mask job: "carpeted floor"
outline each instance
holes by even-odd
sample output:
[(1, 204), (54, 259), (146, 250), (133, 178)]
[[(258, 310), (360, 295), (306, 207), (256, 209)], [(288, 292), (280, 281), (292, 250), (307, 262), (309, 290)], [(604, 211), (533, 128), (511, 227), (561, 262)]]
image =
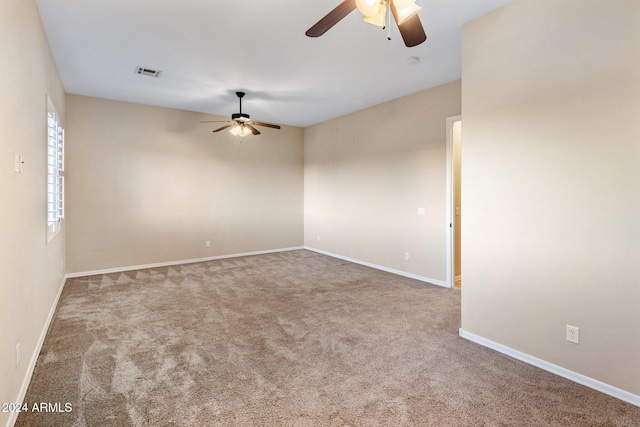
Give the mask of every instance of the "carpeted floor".
[(640, 426), (640, 409), (458, 337), (460, 292), (430, 285), (303, 250), (208, 262), (68, 279), (43, 347), (25, 401), (30, 405), (37, 402), (53, 403), (54, 412), (29, 412), (19, 415), (17, 426), (481, 426)]

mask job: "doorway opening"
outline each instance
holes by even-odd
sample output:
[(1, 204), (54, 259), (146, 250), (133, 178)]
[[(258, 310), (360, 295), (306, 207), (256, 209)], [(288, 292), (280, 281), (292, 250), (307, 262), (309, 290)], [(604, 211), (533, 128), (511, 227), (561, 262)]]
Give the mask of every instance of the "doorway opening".
[(461, 265), (462, 267), (461, 248), (461, 237), (462, 233), (461, 220), (462, 213), (461, 208), (461, 157), (462, 125), (461, 116), (454, 116), (446, 119), (447, 133), (446, 169), (447, 177), (446, 185), (447, 227), (447, 283), (450, 287), (460, 289), (462, 284)]

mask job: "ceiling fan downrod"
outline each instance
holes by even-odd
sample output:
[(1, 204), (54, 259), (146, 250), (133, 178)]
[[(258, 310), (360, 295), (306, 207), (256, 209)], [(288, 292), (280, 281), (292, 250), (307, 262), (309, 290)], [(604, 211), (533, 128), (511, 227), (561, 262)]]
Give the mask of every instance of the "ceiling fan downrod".
[(236, 94), (239, 99), (240, 114), (242, 114), (242, 99), (246, 93), (238, 91)]

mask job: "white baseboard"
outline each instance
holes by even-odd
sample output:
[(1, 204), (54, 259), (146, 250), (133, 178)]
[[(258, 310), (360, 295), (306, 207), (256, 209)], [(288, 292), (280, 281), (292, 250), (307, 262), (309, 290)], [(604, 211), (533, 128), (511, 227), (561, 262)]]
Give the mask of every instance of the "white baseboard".
[(273, 253), (304, 249), (304, 247), (301, 246), (297, 247), (293, 247), (259, 251), (224, 255), (192, 259), (188, 259), (173, 261), (149, 264), (129, 266), (119, 267), (106, 269), (69, 273), (65, 276), (71, 278), (103, 274), (115, 273), (119, 272), (137, 270), (143, 269), (164, 267), (168, 266), (193, 263), (224, 259)]
[(460, 328), (459, 333), (460, 337), (464, 338), (519, 360), (547, 371), (570, 380), (616, 398), (636, 406), (640, 406), (640, 396), (634, 394), (602, 382), (570, 370), (503, 345), (482, 337), (466, 331)]
[(305, 246), (304, 249), (325, 255), (362, 265), (387, 272), (414, 279), (424, 282), (448, 288), (451, 287), (444, 281), (430, 278), (390, 268), (367, 262), (333, 253), (310, 247)]
[[(62, 292), (66, 281), (66, 275), (60, 283), (58, 291), (51, 307), (47, 318), (36, 345), (33, 353), (31, 356), (27, 370), (17, 398), (14, 402), (23, 402), (25, 397), (41, 350), (60, 298)], [(8, 421), (7, 426), (13, 426), (17, 420), (19, 412), (12, 412)]]

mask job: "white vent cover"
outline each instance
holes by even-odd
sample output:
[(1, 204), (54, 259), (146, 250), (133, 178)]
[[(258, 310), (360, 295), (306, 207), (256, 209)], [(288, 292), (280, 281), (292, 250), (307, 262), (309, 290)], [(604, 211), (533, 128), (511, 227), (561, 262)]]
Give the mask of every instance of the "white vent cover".
[(159, 78), (163, 71), (159, 70), (155, 70), (148, 68), (137, 66), (135, 72), (138, 74), (152, 77)]

